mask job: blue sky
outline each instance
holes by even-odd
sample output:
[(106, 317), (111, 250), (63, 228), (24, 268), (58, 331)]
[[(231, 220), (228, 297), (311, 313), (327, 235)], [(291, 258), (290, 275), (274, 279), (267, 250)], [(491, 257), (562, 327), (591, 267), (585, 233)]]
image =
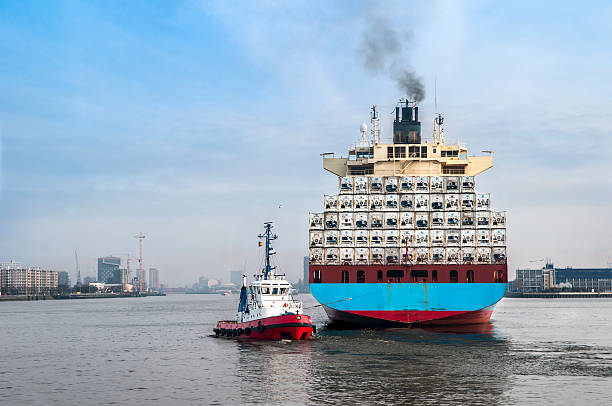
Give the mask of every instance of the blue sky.
[(434, 80), (438, 85), (438, 108), (445, 113), (447, 140), (465, 142), (472, 151), (495, 150), (495, 167), (478, 179), (478, 190), (492, 193), (494, 207), (509, 211), (509, 256), (511, 269), (547, 256), (560, 265), (603, 266), (611, 255), (612, 185), (610, 103), (612, 63), (612, 7), (606, 2), (411, 2), (93, 2), (0, 2), (0, 260), (14, 259), (32, 265), (74, 271), (73, 252), (78, 249), (84, 274), (91, 274), (97, 256), (137, 254), (136, 232), (145, 232), (145, 265), (162, 269), (161, 280), (173, 285), (191, 283), (200, 275), (226, 278), (229, 269), (256, 268), (260, 259), (255, 237), (265, 220), (274, 219), (281, 238), (278, 249), (281, 268), (297, 279), (307, 244), (306, 213), (320, 209), (323, 194), (334, 192), (335, 178), (322, 170), (319, 152), (342, 152), (359, 138), (359, 125), (368, 120), (368, 107), (376, 103), (383, 113), (383, 136), (389, 133), (392, 107), (401, 94), (387, 77), (369, 75), (360, 64), (359, 45), (363, 31), (378, 17), (386, 18), (406, 41), (405, 62), (424, 78), (427, 95), (421, 113), (425, 134), (431, 133)]

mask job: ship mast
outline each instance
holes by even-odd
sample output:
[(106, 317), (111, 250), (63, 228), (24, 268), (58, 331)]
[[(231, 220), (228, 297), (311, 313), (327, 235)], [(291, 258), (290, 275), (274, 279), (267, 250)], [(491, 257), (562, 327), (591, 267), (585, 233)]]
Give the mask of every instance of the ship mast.
[(271, 245), (271, 241), (275, 240), (279, 237), (275, 234), (271, 234), (271, 228), (273, 227), (271, 222), (264, 223), (266, 232), (257, 236), (260, 238), (265, 238), (265, 260), (264, 279), (268, 279), (274, 267), (271, 266), (270, 260), (270, 256), (274, 253), (273, 249)]

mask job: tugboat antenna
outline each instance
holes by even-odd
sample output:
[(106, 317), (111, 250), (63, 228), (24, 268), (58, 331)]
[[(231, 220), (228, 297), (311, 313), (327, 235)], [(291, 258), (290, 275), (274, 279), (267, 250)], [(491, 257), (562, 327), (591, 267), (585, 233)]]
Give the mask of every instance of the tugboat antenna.
[(271, 245), (271, 241), (276, 240), (279, 236), (271, 234), (272, 222), (264, 222), (265, 229), (265, 233), (257, 235), (260, 239), (265, 237), (265, 260), (264, 279), (268, 279), (272, 270), (275, 269), (271, 265), (270, 260), (270, 256), (273, 250)]

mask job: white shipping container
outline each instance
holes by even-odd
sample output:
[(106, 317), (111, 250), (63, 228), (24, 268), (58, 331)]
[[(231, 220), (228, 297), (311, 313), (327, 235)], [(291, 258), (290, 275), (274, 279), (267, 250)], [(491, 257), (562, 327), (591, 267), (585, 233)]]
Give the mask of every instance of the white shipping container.
[(374, 248), (370, 248), (370, 262), (375, 263), (382, 263), (383, 261), (384, 256), (384, 252), (383, 248), (373, 247)]
[(325, 231), (324, 234), (324, 245), (326, 248), (329, 247), (337, 247), (338, 245), (338, 231)]
[(368, 219), (369, 217), (367, 213), (355, 213), (355, 228), (358, 229), (366, 229), (369, 227), (369, 223)]
[(399, 190), (402, 192), (412, 192), (414, 189), (414, 181), (412, 176), (408, 176), (400, 178), (399, 185)]
[(385, 247), (395, 247), (399, 246), (399, 231), (397, 230), (385, 230), (384, 233), (384, 243)]
[(330, 265), (334, 265), (339, 263), (339, 253), (338, 248), (327, 248), (324, 250), (325, 256), (325, 264)]
[(352, 194), (353, 192), (353, 182), (354, 178), (352, 177), (340, 177), (339, 180), (339, 193), (342, 194)]
[(337, 211), (338, 207), (338, 196), (336, 195), (324, 195), (324, 207), (325, 211)]
[(484, 194), (477, 194), (476, 197), (476, 206), (477, 210), (489, 210), (490, 208), (490, 195), (491, 194), (488, 193)]
[(475, 230), (469, 229), (462, 229), (461, 232), (461, 245), (462, 247), (467, 246), (475, 246)]
[(415, 249), (413, 248), (407, 248), (409, 249), (404, 248), (400, 248), (399, 250), (400, 254), (400, 259), (401, 263), (408, 264), (412, 264), (415, 260)]
[(370, 247), (374, 247), (378, 246), (382, 247), (383, 245), (383, 232), (380, 230), (370, 230), (369, 235), (370, 233)]
[(397, 229), (399, 225), (399, 213), (395, 212), (386, 212), (388, 213), (384, 213), (384, 228), (389, 229)]
[(392, 211), (397, 211), (398, 209), (398, 205), (399, 195), (395, 194), (389, 194), (385, 196), (385, 210)]
[(430, 197), (430, 206), (432, 211), (442, 211), (445, 209), (444, 200), (444, 195), (440, 194), (431, 194)]
[(429, 195), (427, 194), (416, 194), (415, 197), (415, 210), (418, 211), (428, 211), (429, 209)]
[(355, 195), (354, 198), (354, 210), (357, 211), (363, 211), (368, 210), (368, 195)]
[(355, 246), (361, 246), (365, 247), (369, 246), (369, 234), (368, 230), (356, 230), (355, 233)]
[(384, 252), (385, 258), (385, 262), (388, 264), (395, 264), (399, 263), (399, 249), (397, 248), (385, 248)]
[(483, 247), (490, 247), (491, 245), (491, 234), (489, 229), (477, 229), (476, 231), (476, 235), (477, 245)]
[(450, 193), (455, 193), (459, 192), (459, 190), (460, 178), (456, 176), (448, 176), (446, 177), (445, 178), (445, 192)]
[(491, 213), (491, 226), (494, 227), (504, 227), (506, 224), (506, 213), (502, 211), (495, 211)]
[(350, 247), (354, 246), (354, 239), (353, 241), (354, 234), (353, 230), (341, 230), (340, 233), (340, 245), (346, 247)]
[(323, 263), (323, 255), (324, 253), (322, 248), (311, 248), (310, 251), (310, 263), (317, 265), (319, 265)]
[(323, 247), (324, 243), (323, 231), (310, 231), (309, 236), (310, 247)]
[(495, 246), (502, 246), (502, 247), (506, 245), (506, 230), (502, 228), (491, 229), (492, 233), (492, 244)]
[(429, 248), (424, 247), (420, 247), (415, 249), (415, 262), (420, 264), (429, 263)]
[(396, 177), (390, 176), (392, 177), (385, 177), (384, 180), (385, 192), (388, 193), (397, 193), (398, 189), (398, 181), (397, 177)]
[(383, 210), (384, 204), (384, 195), (379, 195), (373, 194), (369, 196), (369, 207), (371, 211), (379, 211)]
[(458, 212), (446, 212), (444, 213), (445, 217), (445, 227), (448, 228), (459, 228), (460, 226), (460, 213)]
[(328, 212), (329, 213), (325, 213), (325, 229), (338, 229), (338, 213), (334, 213)]
[(400, 230), (400, 246), (404, 247), (409, 246), (414, 246), (414, 230)]
[(439, 176), (434, 176), (430, 177), (430, 192), (432, 193), (443, 192), (443, 185), (444, 185), (443, 181), (443, 177)]
[(415, 180), (415, 191), (420, 192), (428, 192), (429, 190), (429, 180), (427, 176), (417, 176), (419, 177), (415, 177), (414, 182)]
[(340, 229), (353, 229), (354, 227), (354, 222), (353, 213), (341, 212), (340, 214), (339, 212), (340, 224)]
[(445, 249), (441, 247), (434, 247), (430, 249), (430, 254), (431, 262), (434, 263), (444, 263), (446, 258), (445, 257)]
[(462, 176), (461, 179), (461, 191), (464, 192), (473, 192), (475, 187), (474, 178), (473, 176)]
[(434, 246), (443, 246), (445, 242), (444, 237), (444, 232), (441, 230), (430, 230), (430, 237), (431, 245)]
[(400, 228), (405, 229), (413, 229), (414, 227), (414, 213), (412, 212), (404, 212), (400, 213)]
[(479, 228), (489, 228), (490, 226), (490, 212), (488, 211), (478, 211), (480, 212), (476, 212), (476, 226)]
[(450, 248), (446, 248), (446, 259), (447, 263), (459, 263), (460, 261), (460, 248), (451, 247)]
[(461, 250), (461, 262), (465, 264), (469, 264), (475, 262), (475, 248), (471, 247), (462, 247)]
[(367, 263), (369, 260), (369, 249), (367, 248), (356, 248), (355, 251), (355, 261), (358, 263)]
[(355, 177), (353, 182), (354, 186), (354, 193), (359, 194), (359, 193), (363, 194), (367, 194), (368, 192), (368, 178), (366, 177)]
[(399, 207), (400, 211), (413, 211), (414, 209), (414, 194), (401, 194), (400, 197)]
[(352, 248), (341, 248), (340, 251), (340, 259), (341, 263), (352, 263), (354, 260), (354, 249)]
[(507, 259), (506, 258), (506, 248), (502, 247), (494, 247), (492, 250), (493, 262), (496, 263), (505, 263)]
[(431, 222), (431, 228), (443, 228), (444, 226), (444, 212), (432, 212), (430, 216)]
[(475, 226), (475, 212), (471, 211), (465, 211), (461, 212), (461, 227), (464, 228), (474, 228)]
[(425, 212), (426, 213), (415, 213), (415, 224), (416, 228), (421, 229), (427, 229), (429, 226), (429, 213)]
[(369, 185), (369, 189), (370, 193), (381, 193), (383, 190), (383, 181), (381, 177), (371, 177), (370, 180)]
[(324, 218), (323, 213), (309, 213), (309, 228), (312, 230), (322, 230), (323, 228), (323, 220)]
[(445, 235), (446, 245), (451, 246), (459, 246), (460, 244), (460, 230), (456, 229), (449, 229), (445, 231)]
[(382, 229), (384, 224), (383, 217), (383, 213), (379, 213), (375, 212), (374, 213), (370, 213), (370, 228), (375, 229)]
[(353, 195), (340, 195), (339, 198), (339, 210), (342, 211), (352, 211), (353, 209)]
[(479, 263), (491, 263), (491, 248), (487, 247), (478, 247), (476, 251), (476, 261)]
[(447, 194), (444, 196), (445, 204), (445, 210), (448, 211), (458, 211), (459, 209), (459, 194)]
[(430, 244), (429, 235), (429, 231), (427, 230), (416, 230), (415, 233), (415, 246), (429, 246)]
[(460, 205), (462, 210), (474, 210), (475, 204), (475, 194), (469, 193), (463, 193), (461, 194), (461, 198)]

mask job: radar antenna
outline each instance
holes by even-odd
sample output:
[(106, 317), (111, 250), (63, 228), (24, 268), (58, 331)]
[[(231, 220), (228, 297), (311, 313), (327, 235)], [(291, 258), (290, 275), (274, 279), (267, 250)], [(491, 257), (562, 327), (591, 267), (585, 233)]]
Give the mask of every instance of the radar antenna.
[(371, 122), (371, 132), (373, 140), (373, 145), (377, 145), (380, 141), (380, 130), (378, 127), (378, 113), (376, 110), (376, 105), (372, 105)]

